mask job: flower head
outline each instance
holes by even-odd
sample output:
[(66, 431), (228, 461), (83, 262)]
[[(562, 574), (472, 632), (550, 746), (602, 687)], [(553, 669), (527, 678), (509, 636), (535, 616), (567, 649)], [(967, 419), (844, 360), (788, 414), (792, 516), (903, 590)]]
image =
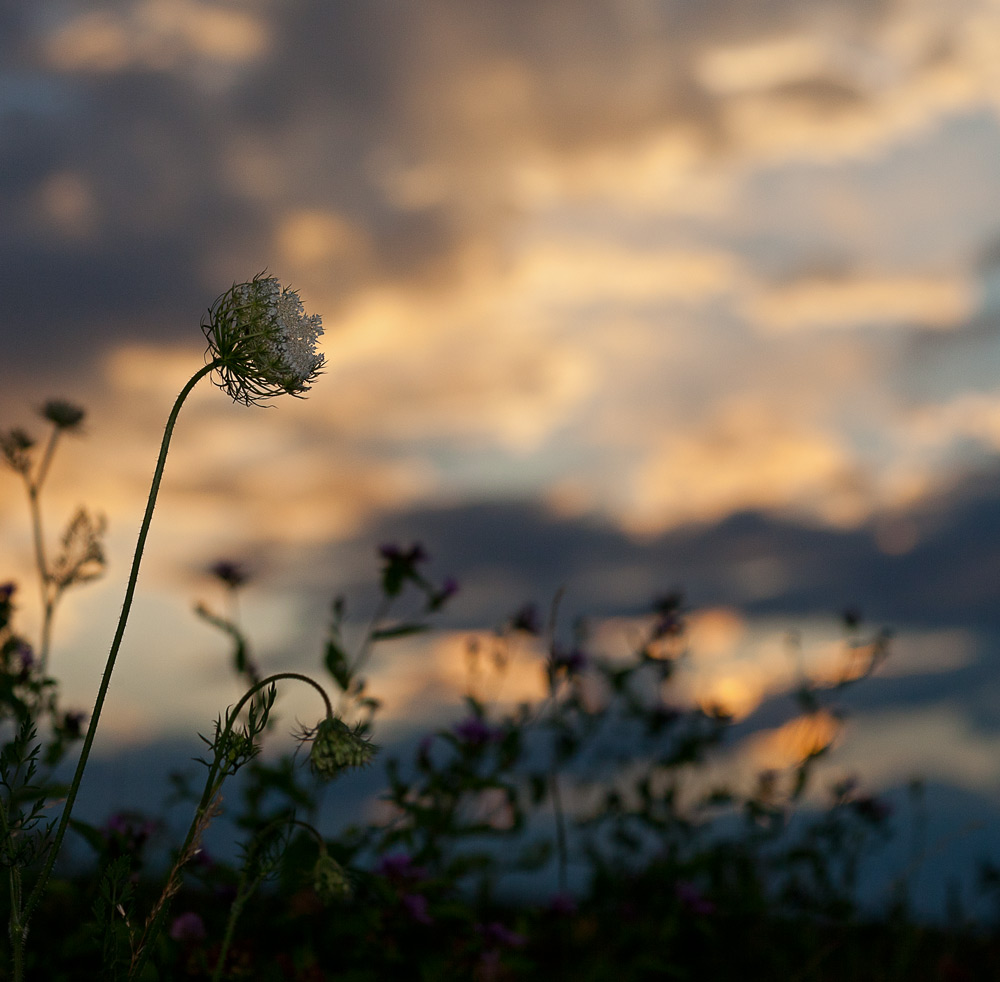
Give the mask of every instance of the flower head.
[(220, 386), (236, 401), (251, 405), (284, 393), (299, 395), (308, 390), (324, 365), (324, 356), (316, 352), (316, 344), (323, 331), (321, 319), (318, 315), (306, 315), (297, 292), (281, 285), (277, 279), (260, 274), (251, 281), (235, 285), (218, 299), (210, 310), (208, 323), (201, 325), (208, 341), (208, 355), (219, 363)]
[(190, 943), (204, 940), (207, 934), (203, 920), (197, 913), (189, 911), (175, 918), (169, 930), (169, 934), (172, 939), (184, 943)]
[(352, 891), (351, 884), (346, 872), (342, 866), (324, 850), (319, 857), (313, 869), (313, 887), (317, 895), (325, 902), (350, 898)]
[(78, 428), (85, 415), (85, 410), (67, 401), (55, 399), (47, 401), (40, 410), (41, 416), (51, 422), (60, 430), (72, 430)]
[(498, 729), (492, 727), (479, 716), (471, 716), (452, 726), (452, 733), (461, 743), (471, 747), (481, 747), (498, 740), (502, 738), (502, 732)]
[(238, 562), (227, 560), (220, 560), (209, 567), (209, 572), (231, 589), (236, 589), (244, 585), (250, 578), (250, 573), (244, 565)]
[(310, 752), (310, 762), (314, 771), (320, 776), (331, 779), (337, 776), (344, 770), (351, 767), (363, 767), (370, 763), (379, 748), (365, 737), (359, 727), (351, 728), (340, 719), (332, 716), (324, 719), (318, 726), (312, 735), (312, 746)]
[(13, 429), (4, 433), (0, 433), (0, 454), (11, 468), (20, 474), (27, 475), (31, 469), (32, 458), (31, 451), (35, 444), (33, 439), (21, 429)]

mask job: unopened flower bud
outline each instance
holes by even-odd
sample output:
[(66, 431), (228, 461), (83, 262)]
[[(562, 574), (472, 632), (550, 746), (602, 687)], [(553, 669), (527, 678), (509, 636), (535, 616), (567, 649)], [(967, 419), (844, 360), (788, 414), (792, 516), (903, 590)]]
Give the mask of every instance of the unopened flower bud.
[(314, 771), (322, 777), (333, 778), (345, 769), (352, 767), (363, 767), (370, 763), (379, 748), (364, 736), (359, 728), (352, 728), (336, 717), (327, 717), (319, 725), (314, 733), (310, 755), (310, 761)]
[(313, 869), (313, 887), (316, 893), (322, 901), (328, 902), (350, 898), (352, 891), (351, 884), (347, 874), (343, 867), (324, 850), (319, 857)]

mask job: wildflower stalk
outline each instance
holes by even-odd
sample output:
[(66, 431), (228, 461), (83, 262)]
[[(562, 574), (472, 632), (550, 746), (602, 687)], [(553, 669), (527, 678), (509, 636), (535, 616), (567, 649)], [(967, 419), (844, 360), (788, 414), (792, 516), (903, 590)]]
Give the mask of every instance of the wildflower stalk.
[(215, 740), (213, 757), (203, 791), (184, 842), (180, 849), (164, 890), (144, 931), (129, 973), (129, 979), (139, 979), (151, 951), (161, 931), (169, 906), (170, 896), (180, 887), (180, 869), (194, 853), (195, 841), (205, 828), (207, 814), (214, 809), (223, 783), (227, 775), (222, 769), (234, 727), (244, 706), (259, 692), (279, 681), (296, 680), (312, 686), (322, 697), (326, 711), (326, 719), (333, 719), (333, 707), (325, 690), (313, 679), (300, 673), (286, 672), (272, 675), (253, 685), (232, 709), (227, 712), (225, 725)]
[[(27, 900), (19, 929), (20, 937), (11, 939), (15, 949), (22, 944), (30, 918), (42, 897), (66, 832), (95, 737), (105, 699), (124, 634), (136, 587), (140, 565), (156, 502), (173, 430), (182, 405), (196, 384), (219, 367), (220, 363), (216, 358), (193, 375), (177, 397), (167, 421), (138, 538), (120, 615), (76, 769), (68, 791), (66, 801), (45, 865)], [(14, 982), (21, 982), (23, 975), (15, 966)]]
[(35, 477), (25, 476), (31, 513), (35, 558), (39, 576), (42, 606), (42, 621), (39, 660), (39, 669), (43, 676), (46, 670), (51, 640), (51, 631), (55, 605), (55, 600), (51, 586), (51, 579), (46, 559), (40, 502), (40, 491), (53, 457), (60, 432), (59, 426), (53, 426)]
[(256, 889), (269, 873), (265, 867), (259, 870), (251, 877), (252, 867), (250, 859), (259, 847), (258, 843), (263, 842), (272, 831), (286, 824), (291, 828), (298, 827), (309, 833), (317, 842), (322, 853), (326, 852), (326, 845), (317, 830), (307, 823), (293, 818), (281, 818), (270, 823), (261, 830), (255, 841), (241, 876), (236, 897), (232, 903), (224, 934), (210, 982), (220, 982), (228, 953), (232, 943), (236, 924), (246, 904)]

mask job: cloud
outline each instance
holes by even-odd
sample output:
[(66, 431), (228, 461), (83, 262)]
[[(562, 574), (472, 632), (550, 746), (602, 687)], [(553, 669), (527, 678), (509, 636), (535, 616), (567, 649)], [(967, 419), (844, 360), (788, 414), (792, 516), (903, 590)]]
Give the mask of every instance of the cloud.
[(903, 325), (911, 329), (916, 325), (947, 329), (961, 326), (975, 311), (976, 290), (967, 276), (933, 277), (912, 275), (880, 277), (876, 276), (810, 278), (752, 293), (746, 304), (748, 318), (763, 330), (777, 332), (837, 327), (866, 328), (875, 325)]
[(44, 54), (51, 67), (61, 72), (84, 72), (107, 73), (138, 69), (161, 71), (197, 67), (202, 62), (225, 66), (243, 64), (264, 56), (268, 46), (268, 34), (264, 22), (252, 13), (235, 5), (184, 0), (141, 0), (110, 9), (86, 11), (63, 22), (45, 39)]

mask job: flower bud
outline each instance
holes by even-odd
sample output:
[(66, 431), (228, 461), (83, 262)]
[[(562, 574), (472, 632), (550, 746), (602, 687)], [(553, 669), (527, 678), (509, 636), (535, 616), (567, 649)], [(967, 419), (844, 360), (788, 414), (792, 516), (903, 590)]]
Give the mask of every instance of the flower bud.
[(349, 898), (352, 892), (352, 888), (347, 874), (343, 867), (324, 850), (317, 860), (313, 870), (313, 888), (320, 899), (325, 902), (329, 902)]
[(376, 745), (362, 735), (360, 727), (352, 728), (336, 717), (327, 717), (319, 725), (314, 733), (310, 756), (310, 762), (315, 772), (321, 776), (330, 779), (336, 777), (342, 770), (352, 767), (363, 767), (370, 763), (378, 749)]

